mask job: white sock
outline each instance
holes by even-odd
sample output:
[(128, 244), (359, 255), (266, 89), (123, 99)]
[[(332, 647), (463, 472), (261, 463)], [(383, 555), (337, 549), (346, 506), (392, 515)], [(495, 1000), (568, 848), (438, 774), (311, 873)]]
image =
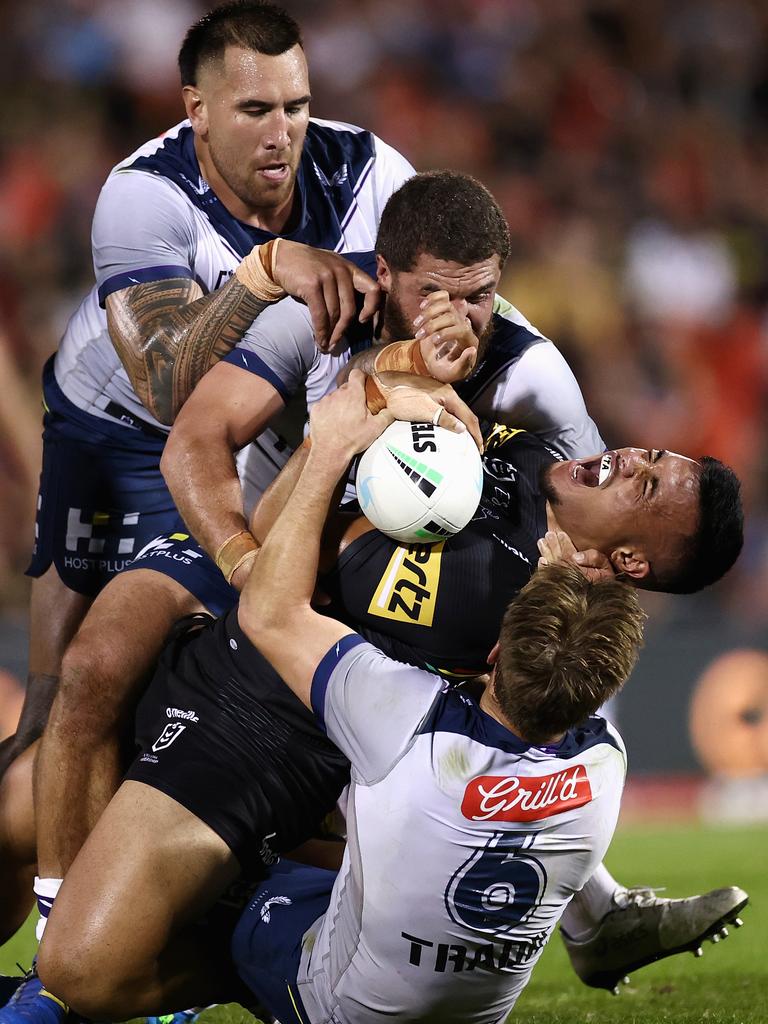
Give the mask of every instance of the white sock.
[(57, 878), (42, 878), (35, 876), (33, 889), (36, 897), (40, 916), (36, 926), (36, 937), (39, 943), (42, 939), (49, 914), (62, 883), (63, 879)]
[(615, 908), (614, 896), (626, 890), (613, 877), (602, 862), (592, 876), (585, 884), (581, 891), (576, 893), (560, 919), (562, 928), (569, 937), (578, 941), (586, 941), (594, 933), (605, 915)]

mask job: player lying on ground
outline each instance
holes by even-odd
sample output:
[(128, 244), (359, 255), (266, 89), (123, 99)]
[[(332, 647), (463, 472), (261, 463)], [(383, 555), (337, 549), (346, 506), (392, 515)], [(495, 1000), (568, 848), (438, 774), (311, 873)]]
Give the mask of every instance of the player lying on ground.
[[(51, 986), (91, 1016), (117, 1016), (206, 1001), (221, 995), (202, 972), (205, 955), (194, 957), (183, 926), (206, 912), (238, 873), (295, 847), (325, 815), (346, 780), (347, 764), (266, 664), (257, 682), (242, 668), (240, 651), (251, 651), (234, 610), (194, 639), (182, 635), (168, 648), (146, 699), (140, 724), (141, 754), (74, 866), (53, 911), (41, 964)], [(483, 667), (503, 612), (505, 598), (497, 589), (495, 616), (490, 597), (469, 587), (483, 587), (489, 555), (519, 581), (537, 563), (537, 537), (578, 509), (602, 524), (605, 535), (596, 547), (609, 557), (644, 566), (653, 578), (686, 571), (688, 554), (697, 565), (692, 537), (676, 533), (689, 518), (699, 525), (698, 541), (708, 545), (711, 575), (725, 570), (737, 547), (740, 523), (737, 484), (723, 466), (698, 464), (668, 453), (652, 463), (647, 454), (629, 448), (616, 453), (609, 483), (601, 488), (589, 487), (585, 464), (559, 461), (554, 453), (526, 433), (506, 431), (486, 455), (485, 492), (476, 522), (444, 545), (432, 629), (413, 630), (410, 636), (467, 637), (463, 668)], [(368, 594), (353, 596), (351, 583), (343, 600), (353, 600), (357, 613), (346, 620), (367, 637), (373, 629), (383, 648), (392, 619), (371, 619), (366, 609), (396, 545), (375, 533), (357, 538), (342, 554), (338, 575), (368, 581)], [(638, 954), (627, 946), (628, 932), (640, 930), (639, 957), (664, 955), (655, 913), (656, 932), (629, 912), (614, 911), (614, 919), (626, 913), (632, 927), (623, 936), (621, 953)], [(538, 484), (543, 469), (558, 494), (560, 503), (551, 506)], [(730, 523), (709, 521), (711, 499), (721, 511), (729, 505)], [(489, 629), (491, 640), (483, 653), (473, 643), (477, 629)], [(709, 919), (697, 934), (685, 934), (688, 944), (722, 921)], [(500, 482), (509, 494), (507, 507), (497, 504)], [(424, 656), (414, 638), (414, 662), (421, 664)], [(277, 771), (281, 772), (279, 795), (270, 791)], [(285, 493), (272, 493), (278, 510), (285, 504)], [(578, 546), (592, 544), (587, 534), (577, 533)]]

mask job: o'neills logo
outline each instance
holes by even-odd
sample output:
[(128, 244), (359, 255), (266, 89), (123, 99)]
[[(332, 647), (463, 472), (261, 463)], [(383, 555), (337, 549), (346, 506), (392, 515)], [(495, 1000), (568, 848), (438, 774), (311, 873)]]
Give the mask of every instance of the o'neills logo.
[(471, 780), (465, 791), (461, 809), (466, 818), (476, 821), (496, 820), (513, 822), (538, 820), (588, 803), (593, 797), (586, 770), (583, 765), (576, 765), (552, 775), (537, 777), (482, 776)]

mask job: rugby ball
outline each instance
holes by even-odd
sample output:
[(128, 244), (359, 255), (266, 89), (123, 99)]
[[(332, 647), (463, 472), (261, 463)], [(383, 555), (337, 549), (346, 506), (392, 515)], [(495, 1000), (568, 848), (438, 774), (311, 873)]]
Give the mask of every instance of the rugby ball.
[(356, 478), (356, 489), (361, 511), (380, 531), (402, 543), (435, 543), (459, 532), (472, 519), (480, 500), (483, 478), (482, 462), (476, 445), (468, 432), (456, 433), (432, 424), (395, 421), (360, 457)]

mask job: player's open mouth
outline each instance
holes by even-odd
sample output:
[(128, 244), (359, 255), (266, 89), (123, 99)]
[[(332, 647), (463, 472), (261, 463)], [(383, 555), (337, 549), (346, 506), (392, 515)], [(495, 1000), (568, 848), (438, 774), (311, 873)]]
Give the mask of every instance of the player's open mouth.
[(274, 164), (259, 168), (259, 173), (268, 180), (278, 182), (285, 180), (288, 176), (290, 172), (289, 165), (285, 163)]
[(606, 452), (601, 456), (579, 462), (573, 463), (571, 471), (571, 478), (577, 485), (595, 488), (605, 485), (612, 479), (619, 461), (614, 452)]

